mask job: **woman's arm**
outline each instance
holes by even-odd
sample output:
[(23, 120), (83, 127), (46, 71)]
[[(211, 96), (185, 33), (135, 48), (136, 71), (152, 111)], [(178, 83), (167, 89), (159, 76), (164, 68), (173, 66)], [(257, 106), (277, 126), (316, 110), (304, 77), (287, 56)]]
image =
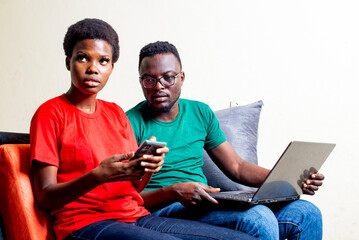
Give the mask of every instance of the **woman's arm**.
[(42, 163), (35, 160), (32, 167), (34, 180), (35, 194), (38, 202), (41, 207), (46, 210), (53, 210), (61, 207), (73, 201), (101, 184), (106, 182), (123, 181), (132, 181), (141, 179), (146, 173), (145, 169), (136, 169), (135, 167), (138, 163), (139, 160), (123, 161), (132, 157), (134, 153), (127, 153), (129, 154), (115, 155), (104, 160), (99, 166), (79, 177), (70, 181), (63, 183), (57, 183), (57, 174), (58, 168), (54, 166)]

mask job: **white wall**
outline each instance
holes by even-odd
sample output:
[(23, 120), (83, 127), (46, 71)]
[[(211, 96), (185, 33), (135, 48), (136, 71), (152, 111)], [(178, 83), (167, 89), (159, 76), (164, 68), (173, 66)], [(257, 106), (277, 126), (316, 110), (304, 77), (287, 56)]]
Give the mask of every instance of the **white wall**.
[(261, 115), (258, 144), (260, 164), (270, 169), (290, 140), (300, 140), (334, 142), (338, 145), (321, 170), (326, 176), (325, 184), (315, 197), (304, 197), (321, 207), (324, 219), (324, 239), (358, 239), (358, 205), (359, 191), (354, 178), (359, 170), (358, 161), (359, 116), (358, 112), (359, 48), (359, 4), (355, 1), (307, 1), (275, 0), (269, 1), (215, 0), (171, 0), (140, 0), (136, 1), (114, 0), (103, 1), (85, 0), (40, 1), (18, 0), (0, 0), (0, 67), (0, 131), (28, 132), (31, 115), (41, 103), (66, 91), (70, 85), (69, 74), (65, 68), (62, 41), (68, 26), (86, 17), (95, 17), (108, 21), (118, 32), (120, 37), (121, 55), (110, 81), (99, 97), (117, 103), (127, 110), (143, 98), (137, 79), (138, 54), (141, 47), (156, 40), (167, 40), (175, 44), (180, 52), (186, 77), (182, 97), (208, 102), (214, 110), (228, 107), (230, 101), (238, 101), (240, 105), (262, 99), (265, 104)]

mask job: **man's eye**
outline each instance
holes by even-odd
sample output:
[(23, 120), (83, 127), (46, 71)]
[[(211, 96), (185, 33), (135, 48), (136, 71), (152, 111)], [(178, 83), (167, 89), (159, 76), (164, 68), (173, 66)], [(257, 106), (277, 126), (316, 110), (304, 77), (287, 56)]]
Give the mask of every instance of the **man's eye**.
[(157, 80), (153, 78), (143, 78), (143, 81), (145, 81), (149, 83), (155, 82)]
[(170, 82), (174, 80), (174, 76), (163, 76), (163, 79), (168, 82)]

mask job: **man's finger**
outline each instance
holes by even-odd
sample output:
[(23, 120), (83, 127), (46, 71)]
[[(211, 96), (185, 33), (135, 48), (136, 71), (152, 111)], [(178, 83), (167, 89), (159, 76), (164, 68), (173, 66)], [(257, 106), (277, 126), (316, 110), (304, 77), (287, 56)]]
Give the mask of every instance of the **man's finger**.
[(303, 190), (303, 193), (310, 195), (314, 195), (315, 193), (315, 192), (307, 188)]
[(311, 174), (311, 179), (321, 180), (325, 180), (323, 179), (325, 178), (323, 174), (319, 173), (313, 173), (315, 174)]
[(322, 186), (323, 182), (320, 180), (307, 180), (306, 183), (308, 185)]
[(216, 188), (206, 185), (202, 183), (200, 183), (201, 186), (204, 191), (214, 193), (220, 192), (221, 190), (220, 188)]
[(203, 189), (201, 189), (200, 192), (201, 197), (205, 199), (214, 204), (218, 204), (218, 201), (212, 197)]

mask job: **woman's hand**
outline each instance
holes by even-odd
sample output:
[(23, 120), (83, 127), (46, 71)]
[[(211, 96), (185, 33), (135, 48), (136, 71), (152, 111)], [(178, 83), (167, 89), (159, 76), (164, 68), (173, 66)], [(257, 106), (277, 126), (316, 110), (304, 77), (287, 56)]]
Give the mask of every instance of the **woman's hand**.
[[(167, 147), (163, 147), (156, 150), (157, 155), (144, 155), (136, 159), (131, 159), (135, 154), (132, 152), (125, 154), (115, 155), (108, 158), (101, 162), (100, 165), (93, 170), (94, 174), (97, 176), (100, 183), (108, 182), (121, 181), (133, 181), (142, 179), (146, 173), (153, 173), (157, 172), (161, 169), (164, 162), (165, 153), (168, 153), (169, 149)], [(155, 137), (151, 137), (150, 140), (155, 141)]]
[(146, 173), (145, 169), (138, 168), (141, 160), (145, 160), (147, 156), (144, 156), (138, 159), (128, 160), (133, 157), (135, 153), (132, 152), (118, 155), (114, 155), (102, 161), (99, 166), (92, 170), (94, 174), (97, 178), (100, 183), (119, 181), (129, 181), (138, 180), (142, 178)]

